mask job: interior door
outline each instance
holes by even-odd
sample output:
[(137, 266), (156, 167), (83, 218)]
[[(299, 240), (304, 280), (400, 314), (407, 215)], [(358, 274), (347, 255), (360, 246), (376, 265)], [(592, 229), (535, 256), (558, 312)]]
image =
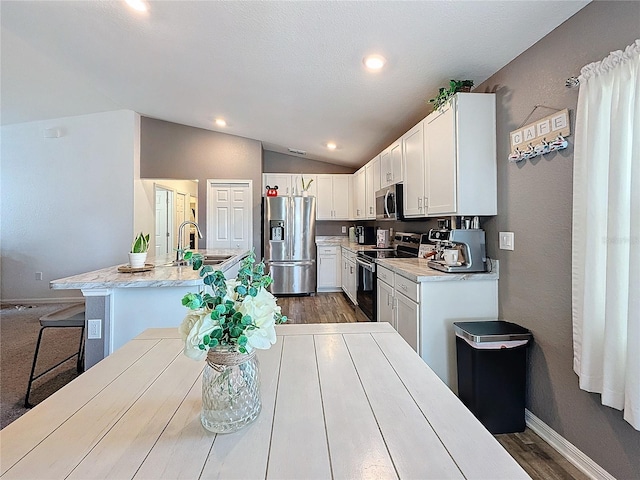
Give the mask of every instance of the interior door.
[(252, 180), (224, 181), (209, 180), (209, 185), (207, 203), (207, 249), (219, 248), (250, 249), (252, 245)]
[(155, 256), (165, 255), (171, 252), (173, 243), (173, 227), (174, 223), (173, 218), (173, 191), (157, 185), (154, 186), (155, 193), (156, 204), (155, 215)]

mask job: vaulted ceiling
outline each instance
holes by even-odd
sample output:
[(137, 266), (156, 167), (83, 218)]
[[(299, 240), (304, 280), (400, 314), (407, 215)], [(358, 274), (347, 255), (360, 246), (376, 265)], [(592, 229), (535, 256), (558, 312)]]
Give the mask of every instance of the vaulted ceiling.
[[(587, 4), (581, 1), (148, 1), (146, 13), (135, 12), (123, 1), (0, 1), (2, 31), (1, 60), (1, 123), (9, 124), (127, 108), (149, 117), (260, 140), (267, 150), (287, 152), (288, 147), (308, 152), (304, 157), (356, 167), (365, 163), (431, 110), (427, 100), (451, 79), (470, 79), (479, 84)], [(375, 74), (363, 67), (363, 56), (374, 52), (387, 58), (385, 67)], [(218, 127), (214, 119), (225, 118), (227, 127)], [(329, 151), (326, 142), (335, 142), (337, 149)]]

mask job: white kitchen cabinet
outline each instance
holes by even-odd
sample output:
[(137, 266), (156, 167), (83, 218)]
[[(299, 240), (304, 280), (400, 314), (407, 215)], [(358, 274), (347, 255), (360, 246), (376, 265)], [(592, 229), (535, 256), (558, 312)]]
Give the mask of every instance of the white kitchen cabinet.
[(402, 136), (403, 159), (405, 176), (403, 196), (405, 217), (425, 217), (426, 213), (423, 202), (427, 195), (425, 185), (425, 171), (426, 167), (425, 160), (424, 123), (423, 120)]
[(373, 215), (374, 220), (375, 218), (375, 193), (382, 188), (381, 185), (381, 167), (380, 154), (372, 160), (373, 176), (373, 208), (374, 206)]
[(400, 138), (393, 143), (380, 154), (380, 170), (381, 168), (380, 188), (382, 188), (403, 181), (402, 162), (402, 139)]
[(425, 120), (426, 171), (425, 180), (427, 194), (427, 215), (497, 215), (497, 182), (495, 94), (465, 93), (458, 93), (442, 108), (431, 113)]
[(317, 287), (318, 291), (339, 291), (341, 287), (340, 250), (340, 246), (330, 245), (322, 245), (317, 247)]
[(278, 187), (278, 195), (282, 196), (297, 195), (302, 195), (302, 184), (301, 180), (303, 176), (306, 184), (310, 179), (314, 179), (308, 190), (309, 195), (316, 196), (317, 181), (316, 174), (301, 174), (279, 173), (265, 173), (263, 176), (263, 195), (265, 195), (267, 185), (273, 187), (277, 185)]
[(342, 247), (342, 288), (354, 305), (357, 305), (357, 270), (355, 258), (356, 254), (350, 250)]
[(366, 219), (366, 170), (364, 166), (353, 174), (353, 192), (354, 202), (353, 217), (358, 220), (359, 219)]
[(410, 299), (396, 290), (394, 295), (395, 305), (395, 328), (402, 337), (416, 352), (420, 352), (420, 311), (418, 303)]
[(398, 183), (403, 181), (403, 158), (402, 141), (403, 140), (399, 139), (391, 145), (391, 179), (390, 184)]
[(340, 175), (319, 174), (317, 177), (317, 220), (350, 220), (350, 181), (351, 175), (344, 174)]
[(279, 173), (264, 173), (263, 176), (263, 195), (266, 195), (266, 187), (269, 186), (273, 189), (276, 185), (278, 188), (278, 195), (285, 196), (291, 195), (291, 189), (292, 185), (291, 174)]
[(379, 162), (377, 156), (376, 159), (372, 160), (365, 165), (365, 218), (370, 219), (375, 219), (375, 193), (379, 188), (379, 172), (378, 175), (378, 186), (376, 189), (374, 184), (375, 178), (375, 171), (376, 165), (379, 170)]
[(377, 322), (388, 322), (396, 329), (394, 314), (394, 291), (393, 287), (378, 278), (377, 285)]

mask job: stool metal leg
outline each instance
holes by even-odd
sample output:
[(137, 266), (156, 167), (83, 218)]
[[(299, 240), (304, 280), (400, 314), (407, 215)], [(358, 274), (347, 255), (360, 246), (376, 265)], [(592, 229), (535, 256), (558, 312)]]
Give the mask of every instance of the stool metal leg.
[(29, 401), (33, 381), (48, 373), (77, 355), (78, 359), (76, 367), (79, 374), (82, 372), (82, 361), (84, 350), (84, 326), (80, 327), (81, 331), (80, 343), (78, 352), (71, 355), (39, 374), (34, 376), (40, 346), (44, 330), (47, 328), (80, 328), (78, 327), (66, 327), (44, 326), (40, 329), (32, 366), (25, 399), (25, 408), (32, 408), (33, 406)]
[(34, 378), (34, 374), (36, 366), (38, 354), (43, 332), (46, 327), (42, 327), (39, 332), (38, 338), (34, 355), (34, 358), (29, 379), (25, 400), (25, 408), (31, 408), (34, 406), (29, 403), (29, 399), (32, 385)]

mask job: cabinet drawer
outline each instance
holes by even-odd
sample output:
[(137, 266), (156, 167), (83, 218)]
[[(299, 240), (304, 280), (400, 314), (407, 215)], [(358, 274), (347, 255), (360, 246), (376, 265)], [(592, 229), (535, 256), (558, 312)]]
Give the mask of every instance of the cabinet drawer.
[(349, 249), (343, 247), (342, 250), (342, 256), (351, 261), (355, 262), (355, 261), (357, 254)]
[(384, 281), (386, 283), (392, 287), (394, 286), (394, 272), (386, 268), (379, 265), (377, 265), (377, 279)]
[(333, 246), (329, 245), (329, 246), (324, 245), (322, 246), (318, 246), (317, 249), (317, 254), (320, 255), (337, 255), (339, 246)]
[(410, 299), (419, 304), (419, 295), (418, 284), (396, 273), (394, 277), (395, 285), (395, 290), (401, 293)]

